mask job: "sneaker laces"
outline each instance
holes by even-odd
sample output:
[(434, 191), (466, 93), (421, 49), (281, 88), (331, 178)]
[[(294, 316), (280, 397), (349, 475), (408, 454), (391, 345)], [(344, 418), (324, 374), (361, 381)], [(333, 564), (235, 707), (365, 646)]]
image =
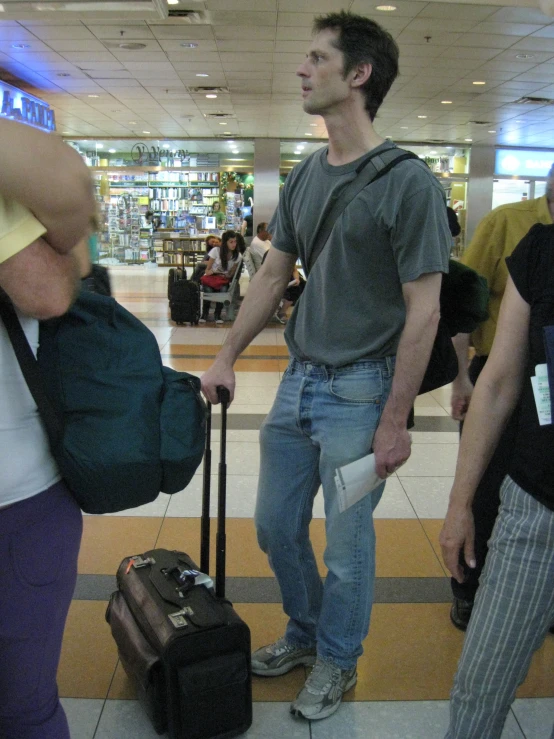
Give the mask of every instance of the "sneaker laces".
[(340, 679), (341, 673), (340, 668), (332, 666), (328, 663), (318, 660), (306, 682), (305, 687), (309, 692), (315, 695), (326, 694), (334, 684), (337, 684)]
[(287, 642), (286, 637), (281, 637), (271, 645), (267, 647), (267, 651), (275, 656), (279, 656), (285, 653), (289, 652), (294, 651), (295, 647)]

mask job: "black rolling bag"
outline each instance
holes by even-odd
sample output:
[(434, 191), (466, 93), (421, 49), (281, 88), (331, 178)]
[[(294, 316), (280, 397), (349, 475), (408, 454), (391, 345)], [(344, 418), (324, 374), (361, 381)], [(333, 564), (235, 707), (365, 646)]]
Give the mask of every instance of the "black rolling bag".
[(244, 733), (252, 723), (252, 705), (250, 661), (250, 631), (225, 598), (225, 578), (226, 416), (227, 402), (222, 402), (221, 455), (219, 468), (217, 552), (215, 590), (206, 574), (209, 569), (211, 452), (210, 447), (211, 416), (208, 412), (201, 527), (201, 543), (200, 572), (193, 560), (183, 552), (156, 549), (124, 559), (117, 572), (118, 589), (111, 597), (106, 616), (116, 642), (123, 667), (136, 686), (139, 698), (158, 733), (168, 732), (171, 739), (223, 739)]
[(171, 267), (168, 272), (168, 300), (171, 301), (172, 295), (172, 288), (174, 283), (187, 280), (187, 274), (186, 270), (182, 267)]
[(179, 324), (187, 323), (198, 324), (201, 313), (200, 286), (195, 282), (187, 280), (185, 270), (171, 268), (168, 278), (168, 295), (171, 315), (171, 319)]

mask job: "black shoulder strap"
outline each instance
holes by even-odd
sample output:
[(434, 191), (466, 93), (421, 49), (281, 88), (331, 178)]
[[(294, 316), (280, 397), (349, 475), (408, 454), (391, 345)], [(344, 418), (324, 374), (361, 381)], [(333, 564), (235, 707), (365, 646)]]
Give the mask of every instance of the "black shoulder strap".
[[(368, 155), (360, 164), (357, 169), (357, 177), (344, 188), (325, 216), (316, 234), (311, 251), (307, 260), (308, 264), (303, 265), (306, 277), (310, 272), (328, 240), (335, 223), (346, 207), (358, 194), (364, 188), (388, 173), (391, 169), (402, 161), (409, 159), (420, 159), (416, 154), (394, 147), (389, 148)], [(382, 157), (388, 152), (394, 152), (395, 156), (387, 162)]]
[(0, 316), (5, 326), (16, 357), (27, 385), (36, 404), (45, 427), (52, 450), (56, 448), (62, 436), (62, 426), (55, 410), (46, 394), (37, 361), (21, 325), (14, 307), (8, 300), (0, 298)]

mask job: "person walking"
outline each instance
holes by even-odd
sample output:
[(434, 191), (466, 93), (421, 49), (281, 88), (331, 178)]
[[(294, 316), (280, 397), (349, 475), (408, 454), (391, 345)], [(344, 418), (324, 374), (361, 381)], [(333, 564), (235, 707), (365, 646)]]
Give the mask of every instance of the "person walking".
[[(451, 405), (453, 418), (460, 421), (461, 431), (476, 381), (486, 364), (496, 332), (500, 308), (508, 278), (506, 257), (510, 256), (519, 242), (535, 224), (552, 224), (554, 216), (554, 163), (548, 174), (546, 194), (540, 198), (503, 205), (493, 210), (479, 224), (469, 246), (460, 261), (487, 279), (490, 292), (488, 307), (489, 316), (473, 334), (459, 334), (453, 339), (458, 356), (459, 374), (452, 384)], [(486, 556), (500, 501), (500, 490), (512, 453), (517, 422), (515, 417), (507, 423), (491, 458), (476, 488), (472, 503), (473, 516), (475, 524), (475, 568), (466, 567), (464, 580), (460, 581), (453, 577), (451, 583), (453, 599), (450, 616), (453, 625), (464, 632), (468, 625)], [(468, 354), (470, 339), (475, 349), (475, 355), (468, 366)]]
[[(384, 480), (409, 458), (411, 445), (406, 423), (427, 365), (438, 324), (441, 273), (448, 271), (450, 238), (443, 189), (422, 161), (404, 161), (357, 194), (337, 220), (326, 245), (310, 272), (305, 290), (284, 332), (291, 357), (273, 407), (260, 429), (261, 460), (255, 520), (260, 547), (266, 552), (279, 583), (288, 620), (285, 635), (252, 655), (252, 669), (256, 675), (279, 676), (299, 665), (315, 666), (290, 709), (295, 716), (321, 720), (338, 710), (343, 694), (357, 683), (356, 664), (369, 628), (375, 573), (375, 535), (372, 513), (384, 490)], [(224, 385), (235, 396), (234, 361), (274, 314), (298, 257), (307, 265), (319, 221), (368, 160), (396, 147), (374, 131), (373, 120), (398, 71), (398, 48), (391, 35), (369, 18), (339, 11), (315, 19), (314, 38), (298, 71), (304, 112), (324, 117), (330, 143), (304, 160), (289, 174), (269, 229), (273, 246), (251, 283), (235, 324), (212, 366), (202, 377), (203, 392), (211, 402), (217, 402), (217, 386)], [(341, 514), (334, 479), (336, 468), (367, 455), (373, 449), (382, 485)], [(322, 584), (309, 537), (313, 501), (321, 483), (325, 502), (327, 544), (324, 559), (329, 573)]]
[(553, 377), (554, 340), (547, 334), (554, 324), (554, 225), (536, 224), (506, 260), (509, 273), (490, 355), (476, 385), (465, 423), (447, 515), (439, 538), (445, 563), (455, 580), (462, 584), (466, 569), (475, 566), (474, 529), (472, 499), (510, 416), (518, 420), (500, 494), (501, 502), (451, 694), (449, 728), (445, 739), (500, 739), (509, 709), (518, 687), (526, 677), (534, 651), (540, 647), (554, 618), (554, 435), (550, 399), (546, 405), (548, 418), (542, 418), (540, 398), (534, 395), (532, 380), (542, 366)]

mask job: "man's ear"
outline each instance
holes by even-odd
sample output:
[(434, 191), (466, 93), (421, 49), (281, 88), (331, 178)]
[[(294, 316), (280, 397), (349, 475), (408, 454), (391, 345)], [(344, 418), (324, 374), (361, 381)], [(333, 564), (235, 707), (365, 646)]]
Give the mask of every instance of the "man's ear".
[(351, 83), (353, 87), (361, 87), (367, 82), (370, 77), (372, 73), (372, 65), (369, 63), (360, 63), (353, 71), (352, 69), (353, 75), (351, 78)]

